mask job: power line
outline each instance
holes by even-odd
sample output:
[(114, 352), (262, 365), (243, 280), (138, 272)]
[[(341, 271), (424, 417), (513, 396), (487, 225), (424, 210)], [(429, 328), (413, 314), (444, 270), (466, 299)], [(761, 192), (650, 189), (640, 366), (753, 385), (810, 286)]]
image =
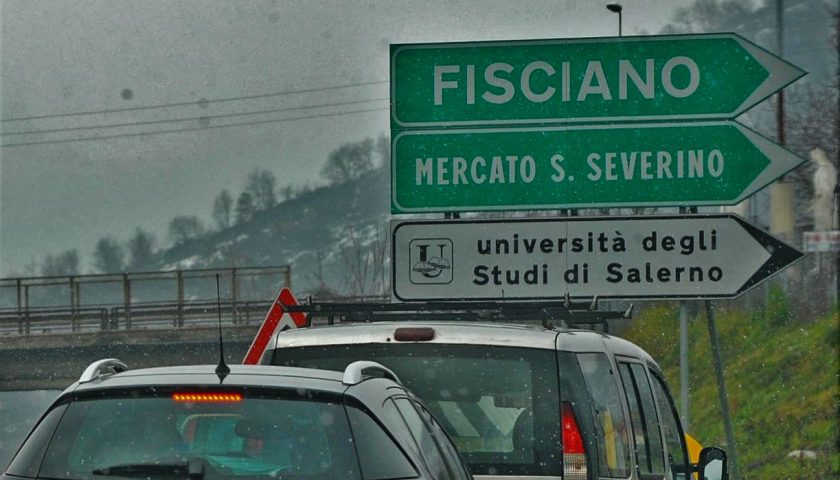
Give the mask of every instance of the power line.
[(135, 111), (148, 110), (184, 106), (195, 106), (201, 104), (219, 103), (226, 102), (259, 99), (305, 93), (310, 93), (356, 87), (388, 83), (388, 80), (379, 80), (366, 82), (333, 86), (284, 91), (280, 92), (204, 100), (200, 100), (185, 102), (180, 102), (143, 106), (83, 111), (66, 113), (37, 115), (24, 117), (13, 117), (0, 119), (0, 121), (6, 122), (67, 117)]
[(13, 132), (4, 132), (0, 133), (0, 137), (19, 135), (41, 134), (76, 131), (117, 128), (183, 122), (227, 118), (294, 111), (330, 107), (354, 105), (369, 102), (390, 100), (388, 97), (377, 98), (344, 102), (282, 108), (276, 109), (261, 110), (249, 112), (241, 112), (170, 119), (130, 122), (102, 125), (71, 127)]
[(305, 116), (266, 120), (234, 123), (222, 125), (216, 125), (178, 129), (161, 130), (120, 134), (65, 139), (49, 140), (4, 144), (0, 145), (0, 148), (7, 148), (48, 144), (69, 143), (98, 140), (146, 136), (204, 130), (208, 130), (234, 127), (256, 125), (327, 117), (388, 110), (388, 107), (346, 111), (326, 114), (317, 114)]

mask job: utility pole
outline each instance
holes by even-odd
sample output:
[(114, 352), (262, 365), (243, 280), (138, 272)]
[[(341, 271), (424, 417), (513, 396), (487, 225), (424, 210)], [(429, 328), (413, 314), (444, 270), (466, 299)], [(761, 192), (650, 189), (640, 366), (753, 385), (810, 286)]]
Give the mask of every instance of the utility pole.
[[(770, 191), (770, 228), (771, 232), (780, 236), (783, 240), (792, 241), (795, 227), (795, 213), (794, 206), (795, 198), (792, 186), (782, 177), (773, 184)], [(785, 146), (785, 127), (784, 92), (780, 90), (777, 96), (777, 130), (778, 144)], [(781, 56), (783, 52), (783, 43), (784, 39), (783, 30), (783, 0), (776, 0), (776, 5), (777, 55)]]
[[(779, 144), (783, 146), (785, 145), (785, 128), (784, 97), (784, 91), (782, 88), (777, 95), (777, 133)], [(777, 38), (777, 55), (781, 57), (783, 53), (783, 43), (784, 39), (783, 34), (783, 0), (776, 0), (776, 16)]]

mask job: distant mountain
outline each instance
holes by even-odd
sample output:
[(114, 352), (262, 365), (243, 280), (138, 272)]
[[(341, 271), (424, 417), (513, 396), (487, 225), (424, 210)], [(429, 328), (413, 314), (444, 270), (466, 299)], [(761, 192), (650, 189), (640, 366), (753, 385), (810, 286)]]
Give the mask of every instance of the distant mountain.
[(294, 290), (298, 294), (312, 293), (325, 288), (332, 292), (358, 295), (384, 292), (382, 281), (387, 250), (383, 246), (387, 239), (387, 222), (389, 211), (389, 173), (387, 168), (380, 168), (354, 181), (318, 188), (281, 203), (270, 209), (257, 212), (251, 220), (220, 231), (213, 232), (157, 253), (152, 264), (143, 266), (143, 270), (166, 270), (199, 268), (291, 265)]

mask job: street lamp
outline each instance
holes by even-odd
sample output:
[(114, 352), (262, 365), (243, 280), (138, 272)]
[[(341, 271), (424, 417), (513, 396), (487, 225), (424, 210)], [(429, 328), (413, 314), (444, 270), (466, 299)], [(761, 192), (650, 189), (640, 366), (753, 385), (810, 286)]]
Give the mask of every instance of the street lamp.
[(610, 11), (618, 14), (618, 24), (619, 36), (622, 37), (622, 9), (623, 9), (622, 5), (617, 3), (607, 4), (606, 8)]

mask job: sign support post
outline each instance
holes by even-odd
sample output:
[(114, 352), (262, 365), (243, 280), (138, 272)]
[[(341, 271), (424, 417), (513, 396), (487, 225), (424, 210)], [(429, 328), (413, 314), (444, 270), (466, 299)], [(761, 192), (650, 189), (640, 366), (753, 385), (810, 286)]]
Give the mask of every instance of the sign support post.
[(688, 319), (687, 302), (682, 299), (679, 303), (680, 341), (680, 402), (682, 422), (685, 430), (689, 429), (690, 412), (689, 403), (689, 356), (688, 352), (689, 348), (688, 333)]
[(731, 471), (734, 480), (740, 480), (736, 447), (731, 418), (721, 356), (719, 339), (715, 324), (714, 308), (711, 301), (705, 300), (705, 307), (711, 344), (719, 397), (724, 423), (725, 433), (728, 445), (729, 457), (731, 461)]

